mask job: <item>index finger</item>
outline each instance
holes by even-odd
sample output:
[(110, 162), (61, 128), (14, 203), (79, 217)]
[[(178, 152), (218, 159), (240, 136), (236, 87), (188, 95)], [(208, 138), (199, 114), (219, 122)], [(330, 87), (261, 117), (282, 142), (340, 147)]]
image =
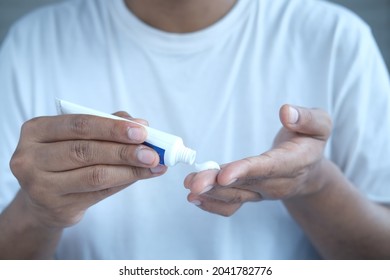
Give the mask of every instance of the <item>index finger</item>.
[(98, 140), (124, 143), (137, 144), (144, 142), (147, 136), (147, 132), (144, 127), (138, 124), (124, 120), (118, 120), (90, 115), (68, 114), (70, 115), (64, 115), (45, 117), (40, 117), (32, 119), (24, 124), (22, 130), (22, 134), (32, 135), (37, 142), (45, 143), (69, 140)]
[(241, 178), (246, 178), (246, 180), (265, 178), (288, 177), (293, 175), (301, 166), (299, 161), (297, 161), (298, 156), (292, 153), (287, 153), (281, 150), (274, 149), (266, 153), (256, 156), (246, 158), (228, 164), (219, 172), (217, 180), (219, 185), (224, 186), (231, 185)]

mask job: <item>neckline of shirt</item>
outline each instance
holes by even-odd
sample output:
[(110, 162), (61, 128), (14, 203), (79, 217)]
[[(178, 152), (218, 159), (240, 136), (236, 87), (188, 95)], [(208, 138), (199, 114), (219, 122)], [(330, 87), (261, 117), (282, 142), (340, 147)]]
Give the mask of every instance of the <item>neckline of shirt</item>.
[(106, 2), (111, 4), (113, 17), (124, 30), (124, 36), (130, 36), (137, 42), (145, 47), (151, 48), (165, 52), (182, 53), (197, 52), (208, 48), (233, 32), (235, 28), (238, 28), (245, 19), (250, 9), (248, 6), (252, 0), (239, 0), (225, 16), (210, 26), (198, 31), (187, 33), (174, 33), (168, 32), (152, 27), (141, 20), (131, 11), (127, 8), (124, 0), (112, 0)]

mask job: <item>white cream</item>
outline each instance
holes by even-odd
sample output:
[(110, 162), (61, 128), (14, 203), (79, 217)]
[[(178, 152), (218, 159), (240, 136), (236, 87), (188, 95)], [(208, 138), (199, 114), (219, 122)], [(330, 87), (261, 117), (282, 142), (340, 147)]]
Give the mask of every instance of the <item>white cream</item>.
[(213, 161), (205, 161), (207, 162), (199, 163), (195, 163), (195, 168), (198, 172), (207, 170), (211, 170), (215, 169), (216, 170), (220, 170), (220, 167), (218, 163)]

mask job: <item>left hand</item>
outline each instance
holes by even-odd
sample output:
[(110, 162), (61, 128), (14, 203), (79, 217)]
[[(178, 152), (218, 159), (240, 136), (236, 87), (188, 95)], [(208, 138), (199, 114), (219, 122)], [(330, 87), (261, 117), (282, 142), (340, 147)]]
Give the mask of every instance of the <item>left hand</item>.
[(188, 200), (199, 206), (203, 210), (225, 216), (229, 216), (239, 209), (243, 203), (252, 201), (271, 200), (286, 200), (293, 197), (308, 195), (322, 189), (324, 182), (321, 170), (325, 160), (323, 154), (325, 146), (332, 129), (331, 119), (327, 113), (319, 109), (312, 109), (283, 105), (279, 113), (281, 122), (283, 126), (275, 137), (272, 149), (260, 155), (243, 159), (223, 165), (220, 170), (210, 170), (189, 174), (185, 179), (184, 184), (190, 191)]

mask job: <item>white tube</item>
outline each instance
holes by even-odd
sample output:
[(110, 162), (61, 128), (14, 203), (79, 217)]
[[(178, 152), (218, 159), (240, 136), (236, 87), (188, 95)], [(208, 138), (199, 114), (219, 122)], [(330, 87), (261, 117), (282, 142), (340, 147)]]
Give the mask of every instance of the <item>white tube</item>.
[[(148, 134), (146, 140), (143, 144), (144, 144), (152, 148), (159, 154), (160, 160), (160, 164), (163, 164), (167, 166), (173, 166), (180, 162), (192, 165), (195, 161), (196, 155), (196, 151), (193, 150), (184, 146), (182, 138), (144, 125), (137, 123), (145, 128)], [(84, 114), (91, 115), (113, 119), (126, 121), (136, 123), (136, 122), (123, 118), (114, 115), (108, 114), (102, 112), (65, 101), (60, 99), (56, 99), (57, 110), (58, 114)]]

